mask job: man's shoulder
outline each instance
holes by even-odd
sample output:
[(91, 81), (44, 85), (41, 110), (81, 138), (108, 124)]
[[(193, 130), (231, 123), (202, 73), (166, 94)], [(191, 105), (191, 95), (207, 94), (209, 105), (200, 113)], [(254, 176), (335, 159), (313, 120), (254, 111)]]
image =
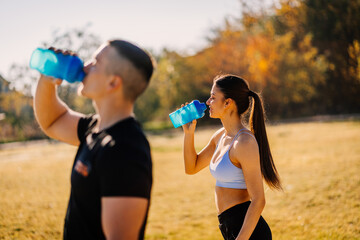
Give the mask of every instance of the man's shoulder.
[(105, 131), (102, 135), (98, 140), (103, 149), (103, 153), (107, 156), (113, 159), (122, 158), (128, 158), (130, 155), (134, 160), (138, 159), (142, 161), (146, 161), (151, 160), (150, 151), (150, 145), (144, 133), (141, 128), (136, 122), (135, 120), (129, 120), (129, 122), (123, 126), (111, 129), (111, 131)]
[(85, 140), (85, 137), (91, 133), (93, 129), (97, 124), (98, 120), (98, 115), (94, 114), (89, 114), (79, 119), (77, 130), (78, 132), (78, 136), (81, 141)]
[(140, 144), (144, 144), (144, 143), (148, 144), (148, 141), (145, 134), (142, 129), (139, 123), (133, 118), (129, 118), (124, 123), (119, 126), (116, 126), (107, 133), (115, 140), (116, 144), (133, 144), (135, 143)]

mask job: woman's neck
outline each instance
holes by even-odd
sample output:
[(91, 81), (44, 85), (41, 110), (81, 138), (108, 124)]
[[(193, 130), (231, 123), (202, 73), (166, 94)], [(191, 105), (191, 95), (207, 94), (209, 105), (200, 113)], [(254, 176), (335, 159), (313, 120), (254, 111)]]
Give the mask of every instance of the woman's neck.
[(224, 116), (226, 117), (220, 119), (225, 130), (226, 135), (229, 136), (233, 137), (237, 134), (240, 129), (244, 128), (244, 124), (243, 126), (241, 117), (228, 116)]

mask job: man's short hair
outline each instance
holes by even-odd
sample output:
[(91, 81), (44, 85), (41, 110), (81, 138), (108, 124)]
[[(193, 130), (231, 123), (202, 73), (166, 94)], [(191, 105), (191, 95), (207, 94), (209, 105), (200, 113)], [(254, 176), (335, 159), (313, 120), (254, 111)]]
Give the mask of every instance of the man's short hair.
[(144, 92), (150, 81), (154, 68), (153, 60), (150, 55), (143, 50), (137, 46), (129, 42), (122, 40), (112, 40), (107, 43), (116, 50), (117, 54), (116, 59), (112, 59), (112, 61), (109, 66), (108, 70), (110, 73), (119, 75), (123, 79), (124, 89), (124, 95), (128, 100), (135, 101), (139, 95), (140, 95)]

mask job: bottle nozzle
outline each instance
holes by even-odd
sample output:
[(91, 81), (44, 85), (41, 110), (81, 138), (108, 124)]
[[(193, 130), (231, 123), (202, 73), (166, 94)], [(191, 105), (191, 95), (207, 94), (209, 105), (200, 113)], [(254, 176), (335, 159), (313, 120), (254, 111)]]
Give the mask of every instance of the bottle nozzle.
[(200, 106), (203, 111), (205, 111), (207, 108), (205, 103), (200, 103)]

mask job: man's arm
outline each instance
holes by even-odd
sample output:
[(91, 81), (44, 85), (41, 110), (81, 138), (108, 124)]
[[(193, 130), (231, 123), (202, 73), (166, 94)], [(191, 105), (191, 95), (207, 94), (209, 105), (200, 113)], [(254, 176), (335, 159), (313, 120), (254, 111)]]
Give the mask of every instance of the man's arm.
[(40, 126), (46, 135), (52, 138), (74, 145), (79, 145), (79, 140), (77, 134), (77, 128), (79, 120), (83, 115), (79, 113), (72, 111), (65, 103), (61, 101), (57, 95), (57, 85), (61, 85), (61, 80), (41, 75), (41, 76), (38, 82), (34, 99), (34, 110), (36, 118)]
[(107, 240), (138, 240), (140, 231), (146, 215), (148, 206), (148, 201), (146, 198), (134, 197), (102, 197), (101, 200), (102, 212), (102, 216), (101, 216), (103, 231)]

